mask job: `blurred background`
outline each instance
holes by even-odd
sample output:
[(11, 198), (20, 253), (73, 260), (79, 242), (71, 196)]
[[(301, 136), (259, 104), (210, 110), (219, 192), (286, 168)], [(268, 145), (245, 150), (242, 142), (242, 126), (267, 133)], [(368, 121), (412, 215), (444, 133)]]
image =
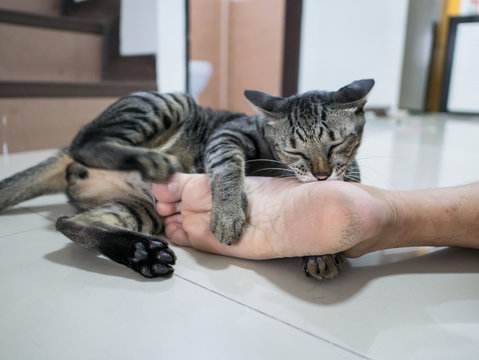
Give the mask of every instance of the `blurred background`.
[(138, 90), (189, 91), (202, 106), (253, 113), (243, 96), (244, 89), (262, 90), (276, 96), (286, 96), (314, 89), (335, 90), (352, 81), (363, 78), (374, 78), (377, 83), (366, 108), (378, 117), (399, 116), (407, 112), (449, 112), (471, 114), (479, 114), (479, 0), (198, 0), (0, 0), (0, 139), (3, 153), (52, 148), (66, 146), (81, 126), (90, 121), (119, 97)]

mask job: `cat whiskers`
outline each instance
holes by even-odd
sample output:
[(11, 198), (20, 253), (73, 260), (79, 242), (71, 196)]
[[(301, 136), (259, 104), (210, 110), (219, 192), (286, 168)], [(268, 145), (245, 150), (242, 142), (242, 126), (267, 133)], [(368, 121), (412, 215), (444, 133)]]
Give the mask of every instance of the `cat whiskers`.
[(278, 178), (287, 179), (295, 179), (299, 180), (298, 179), (295, 175), (282, 175), (277, 177), (280, 177)]
[(354, 177), (348, 175), (344, 175), (343, 179), (346, 179), (351, 181), (349, 182), (354, 182), (358, 183), (361, 181), (358, 181), (358, 179)]
[[(267, 171), (272, 172), (274, 171), (285, 172), (289, 174), (293, 174), (295, 173), (291, 170), (287, 168), (260, 168), (262, 169), (257, 169), (250, 174), (251, 175), (253, 175), (258, 172)], [(280, 177), (282, 177), (281, 175)]]
[(351, 175), (361, 175), (361, 172), (359, 171), (347, 171), (346, 174)]
[(387, 178), (387, 176), (379, 171), (370, 166), (362, 164), (359, 165), (361, 169), (366, 169), (370, 170), (383, 177), (383, 178)]
[(395, 159), (410, 160), (411, 158), (407, 156), (369, 156), (365, 157), (356, 157), (356, 159), (358, 162), (363, 160), (376, 159)]
[(281, 161), (270, 159), (249, 159), (251, 160), (246, 160), (245, 163), (254, 162), (271, 162), (280, 164), (284, 167), (285, 166)]
[[(377, 182), (375, 180), (371, 181), (372, 179), (370, 175), (369, 178), (366, 170), (366, 175), (364, 170), (349, 170), (351, 171), (347, 171), (347, 175), (344, 176), (345, 179), (351, 180), (354, 182), (358, 182), (352, 176), (356, 175), (361, 177), (363, 183), (364, 182), (370, 183), (372, 184)], [(380, 172), (369, 166), (366, 166), (362, 164), (360, 166), (361, 169), (365, 169), (371, 170), (387, 180), (387, 176), (386, 176)], [(390, 181), (386, 181), (387, 186), (391, 186)]]

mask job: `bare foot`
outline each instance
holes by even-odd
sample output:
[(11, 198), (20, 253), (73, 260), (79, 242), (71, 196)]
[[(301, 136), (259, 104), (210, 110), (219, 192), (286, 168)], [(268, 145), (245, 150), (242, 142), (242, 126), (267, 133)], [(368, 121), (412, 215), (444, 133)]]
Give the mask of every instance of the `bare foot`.
[(335, 181), (308, 183), (301, 183), (293, 179), (285, 179), (258, 177), (247, 177), (246, 182), (246, 190), (249, 201), (247, 224), (240, 241), (228, 247), (217, 242), (209, 229), (209, 223), (211, 207), (211, 197), (209, 181), (207, 175), (187, 174), (176, 174), (168, 184), (154, 184), (153, 191), (158, 200), (157, 211), (165, 217), (165, 233), (176, 245), (189, 246), (203, 251), (250, 259), (261, 259), (329, 254), (345, 251), (347, 256), (354, 257), (361, 255), (376, 245), (364, 243), (370, 241), (375, 241), (393, 219), (395, 214), (389, 203), (381, 198), (380, 194), (367, 191), (361, 185)]

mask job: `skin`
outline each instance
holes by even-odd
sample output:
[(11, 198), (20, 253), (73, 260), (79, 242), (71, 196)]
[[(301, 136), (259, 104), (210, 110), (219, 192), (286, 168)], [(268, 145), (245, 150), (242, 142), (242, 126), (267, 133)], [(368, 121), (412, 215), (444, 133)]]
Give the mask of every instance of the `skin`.
[(393, 191), (366, 186), (361, 184), (332, 181), (301, 183), (294, 179), (286, 179), (259, 177), (248, 177), (244, 186), (249, 200), (247, 223), (239, 241), (230, 246), (219, 244), (209, 229), (209, 222), (211, 210), (211, 197), (209, 181), (207, 175), (191, 174), (175, 174), (167, 184), (153, 184), (153, 192), (158, 201), (156, 208), (159, 214), (165, 216), (165, 232), (172, 242), (181, 246), (188, 246), (202, 251), (247, 259), (264, 259), (337, 253), (343, 251), (347, 257), (357, 257), (376, 250), (409, 246), (453, 246), (479, 248), (479, 183), (454, 187), (413, 191)]

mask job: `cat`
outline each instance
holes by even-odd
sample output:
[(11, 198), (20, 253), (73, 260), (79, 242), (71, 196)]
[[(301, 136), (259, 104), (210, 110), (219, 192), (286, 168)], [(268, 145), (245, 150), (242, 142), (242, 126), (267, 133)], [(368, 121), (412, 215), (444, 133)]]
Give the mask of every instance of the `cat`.
[[(199, 105), (187, 94), (178, 93), (138, 92), (121, 98), (79, 131), (69, 146), (43, 162), (0, 181), (0, 211), (23, 201), (45, 194), (65, 192), (70, 202), (78, 211), (76, 216), (58, 218), (56, 228), (78, 245), (94, 250), (146, 277), (168, 276), (172, 274), (176, 258), (163, 233), (163, 220), (155, 211), (155, 200), (151, 191), (151, 182), (165, 182), (176, 172), (207, 173), (210, 179), (212, 198), (210, 228), (219, 243), (230, 245), (240, 238), (246, 219), (247, 199), (244, 187), (245, 175), (293, 175), (302, 182), (319, 181), (331, 179), (359, 182), (359, 169), (354, 158), (362, 137), (366, 97), (374, 85), (374, 79), (366, 79), (353, 82), (336, 91), (313, 91), (285, 98), (272, 96), (258, 91), (245, 90), (245, 96), (259, 112), (253, 116), (225, 111), (216, 111)], [(334, 277), (342, 268), (345, 260), (342, 254), (303, 257), (302, 267), (307, 276), (321, 279)]]

